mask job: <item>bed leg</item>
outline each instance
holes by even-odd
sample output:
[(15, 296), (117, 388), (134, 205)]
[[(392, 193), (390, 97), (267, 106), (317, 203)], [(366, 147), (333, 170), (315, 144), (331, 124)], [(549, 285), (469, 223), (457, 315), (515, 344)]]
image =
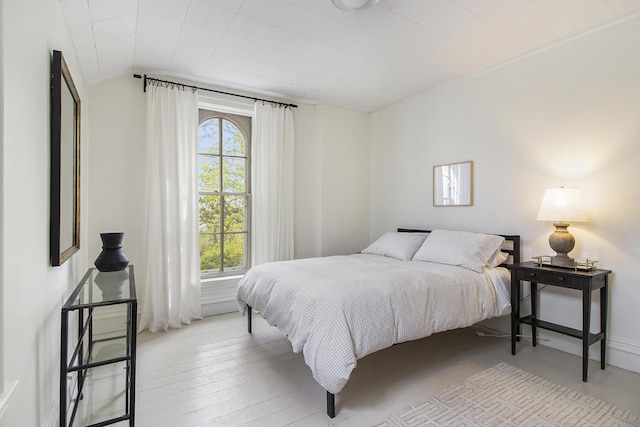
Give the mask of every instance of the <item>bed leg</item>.
[(252, 308), (251, 306), (247, 306), (247, 323), (248, 333), (252, 334)]
[(327, 391), (327, 415), (331, 418), (335, 418), (335, 394), (331, 393)]

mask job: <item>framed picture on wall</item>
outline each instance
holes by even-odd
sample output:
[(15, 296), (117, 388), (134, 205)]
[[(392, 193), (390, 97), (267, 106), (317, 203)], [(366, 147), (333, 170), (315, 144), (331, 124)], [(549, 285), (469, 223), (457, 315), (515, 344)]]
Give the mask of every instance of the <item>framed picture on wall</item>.
[(52, 56), (51, 79), (51, 134), (50, 138), (51, 150), (50, 226), (50, 242), (51, 266), (59, 266), (80, 249), (80, 99), (69, 70), (61, 51), (54, 50)]
[(473, 161), (462, 162), (433, 166), (433, 205), (437, 207), (454, 206), (473, 206)]

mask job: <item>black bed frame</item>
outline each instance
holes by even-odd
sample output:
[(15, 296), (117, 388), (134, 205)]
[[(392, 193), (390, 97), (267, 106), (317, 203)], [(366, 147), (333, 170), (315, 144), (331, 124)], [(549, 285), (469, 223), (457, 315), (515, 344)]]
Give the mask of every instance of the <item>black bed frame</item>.
[[(521, 259), (520, 254), (520, 235), (505, 235), (499, 234), (505, 238), (506, 247), (504, 244), (501, 250), (511, 256), (502, 266), (507, 266), (513, 263), (519, 263)], [(327, 414), (330, 418), (334, 418), (336, 414), (335, 407), (335, 394), (328, 391), (326, 391), (326, 410)], [(248, 332), (252, 334), (252, 307), (247, 305), (247, 324)], [(428, 233), (432, 230), (422, 230), (416, 229), (398, 228), (397, 232), (418, 233)], [(506, 242), (512, 242), (509, 244)]]

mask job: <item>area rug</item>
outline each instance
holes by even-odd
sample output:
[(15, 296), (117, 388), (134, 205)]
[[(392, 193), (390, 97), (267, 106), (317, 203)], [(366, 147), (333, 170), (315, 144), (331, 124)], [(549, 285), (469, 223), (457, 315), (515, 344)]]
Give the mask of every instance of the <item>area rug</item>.
[(640, 426), (640, 414), (620, 409), (609, 403), (567, 388), (504, 363), (500, 363), (467, 379), (460, 383), (388, 417), (385, 421), (375, 427), (420, 426), (579, 426)]

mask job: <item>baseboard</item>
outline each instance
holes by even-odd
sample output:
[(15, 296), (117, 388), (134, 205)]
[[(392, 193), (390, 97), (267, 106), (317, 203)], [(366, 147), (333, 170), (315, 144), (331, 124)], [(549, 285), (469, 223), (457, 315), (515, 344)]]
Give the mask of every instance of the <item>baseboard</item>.
[(239, 275), (234, 277), (222, 278), (214, 280), (204, 281), (202, 287), (201, 308), (203, 317), (233, 312), (238, 310), (236, 299), (237, 285), (241, 278)]
[(238, 311), (238, 308), (235, 299), (234, 300), (214, 302), (207, 303), (203, 302), (201, 310), (202, 310), (202, 316), (207, 317), (222, 314), (234, 312)]
[[(640, 343), (633, 341), (615, 337), (611, 337), (607, 339), (607, 346), (606, 363), (612, 366), (618, 367), (633, 372), (640, 373)], [(538, 337), (544, 339), (544, 341), (540, 340), (538, 344), (579, 356), (582, 356), (582, 345), (580, 340), (544, 330), (539, 329)], [(510, 334), (510, 321), (503, 318), (498, 318), (481, 322), (482, 325), (508, 335)], [(589, 359), (600, 361), (600, 345), (597, 343), (589, 347)], [(530, 327), (523, 324), (523, 331), (525, 334), (530, 333)]]
[[(238, 310), (235, 298), (236, 283), (229, 281), (222, 286), (218, 285), (210, 288), (203, 287), (202, 308), (202, 313), (204, 317), (233, 312)], [(607, 341), (607, 364), (634, 372), (640, 373), (640, 343), (633, 341), (616, 337), (610, 337)], [(540, 341), (540, 344), (562, 351), (580, 356), (583, 352), (580, 340), (544, 330), (539, 330), (539, 337), (549, 341)], [(97, 329), (93, 332), (97, 335), (107, 335), (112, 331), (122, 331), (122, 315), (115, 312), (103, 311), (95, 317)], [(482, 325), (506, 334), (510, 334), (509, 319), (501, 318), (491, 319), (481, 322)], [(600, 348), (598, 343), (590, 347), (589, 358), (595, 360), (600, 360)], [(525, 324), (525, 330), (530, 329)]]
[[(201, 294), (201, 315), (205, 317), (233, 312), (237, 311), (236, 297), (237, 285), (242, 276), (233, 276), (203, 281)], [(115, 334), (120, 334), (124, 328), (122, 324), (124, 313), (123, 306), (114, 306), (103, 307), (100, 310), (94, 309), (94, 336), (104, 339)], [(140, 316), (141, 306), (139, 308), (138, 319)]]
[[(640, 373), (640, 344), (629, 340), (613, 337), (607, 340), (606, 364), (617, 367), (633, 372)], [(549, 332), (543, 331), (538, 334), (539, 337), (549, 339), (539, 344), (570, 353), (578, 356), (582, 356), (582, 346), (580, 340)], [(589, 359), (593, 360), (600, 361), (600, 344), (597, 343), (589, 347)]]
[(608, 340), (608, 352), (607, 363), (631, 371), (640, 373), (640, 343), (628, 340), (613, 337)]
[(121, 335), (125, 329), (126, 316), (124, 305), (115, 305), (106, 307), (99, 311), (94, 309), (93, 320), (93, 336), (99, 339), (105, 339), (111, 336)]

